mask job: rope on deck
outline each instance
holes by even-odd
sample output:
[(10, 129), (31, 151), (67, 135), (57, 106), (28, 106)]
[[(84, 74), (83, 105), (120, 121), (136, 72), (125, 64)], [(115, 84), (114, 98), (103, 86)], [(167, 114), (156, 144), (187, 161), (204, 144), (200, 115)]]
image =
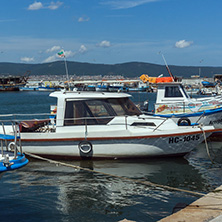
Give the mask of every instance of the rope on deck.
[(107, 173), (89, 169), (74, 165), (50, 159), (39, 156), (38, 155), (27, 152), (24, 153), (31, 157), (37, 159), (49, 162), (50, 163), (56, 164), (64, 166), (82, 170), (99, 174), (107, 176), (109, 176), (121, 179), (122, 180), (129, 181), (135, 183), (146, 185), (150, 186), (157, 187), (167, 190), (172, 190), (180, 192), (188, 193), (197, 196), (204, 196), (205, 194), (193, 191), (172, 187), (165, 185), (158, 184), (148, 181), (143, 181), (122, 176), (115, 175)]

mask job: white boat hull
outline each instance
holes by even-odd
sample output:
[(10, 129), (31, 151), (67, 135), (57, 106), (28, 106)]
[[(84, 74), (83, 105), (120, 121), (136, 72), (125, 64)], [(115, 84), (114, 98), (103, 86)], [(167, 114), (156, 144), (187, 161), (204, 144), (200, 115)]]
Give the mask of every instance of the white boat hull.
[[(61, 136), (57, 135), (52, 138), (40, 138), (40, 134), (37, 138), (32, 138), (31, 134), (22, 136), (21, 134), (23, 149), (24, 152), (28, 152), (45, 156), (51, 156), (61, 158), (61, 157), (74, 158), (82, 158), (86, 157), (95, 158), (136, 158), (156, 156), (161, 156), (184, 155), (194, 149), (197, 145), (203, 141), (203, 134), (201, 130), (195, 130), (191, 133), (180, 133), (176, 132), (173, 134), (168, 134), (156, 135), (154, 131), (153, 135), (135, 136), (128, 136), (116, 138), (110, 137), (98, 137), (76, 138), (72, 137), (68, 138), (58, 138)], [(92, 148), (89, 152), (83, 153), (80, 149), (79, 144), (85, 140), (91, 144)], [(206, 133), (208, 137), (212, 131), (211, 130)]]

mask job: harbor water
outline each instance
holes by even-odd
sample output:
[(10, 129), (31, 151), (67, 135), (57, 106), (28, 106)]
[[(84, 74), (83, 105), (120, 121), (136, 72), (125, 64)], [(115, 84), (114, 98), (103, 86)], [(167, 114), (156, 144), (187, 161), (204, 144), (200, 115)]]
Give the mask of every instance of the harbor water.
[[(149, 181), (158, 184), (165, 185), (195, 192), (207, 193), (222, 184), (222, 142), (209, 143), (211, 157), (212, 157), (216, 163), (212, 164), (208, 156), (205, 147), (205, 143), (200, 145), (188, 155), (184, 157), (164, 158), (154, 158), (139, 160), (132, 160), (70, 161), (65, 163), (67, 163), (106, 173), (105, 175), (67, 167), (30, 158), (29, 164), (20, 169), (0, 174), (0, 209), (1, 221), (14, 222), (38, 221), (45, 222), (98, 222), (108, 221), (112, 222), (120, 221), (124, 219), (140, 222), (158, 221), (162, 218), (171, 214), (175, 205), (179, 203), (189, 204), (200, 197), (189, 193), (163, 189), (158, 187), (145, 185), (137, 181)], [(1, 103), (0, 114), (21, 113), (49, 113), (50, 104), (56, 104), (55, 98), (50, 98), (48, 92), (4, 92), (0, 93), (0, 99)], [(155, 98), (155, 94), (149, 93), (133, 93), (133, 100), (138, 103), (149, 99), (151, 109)], [(129, 178), (138, 182), (124, 180), (120, 178), (109, 175), (108, 174)]]

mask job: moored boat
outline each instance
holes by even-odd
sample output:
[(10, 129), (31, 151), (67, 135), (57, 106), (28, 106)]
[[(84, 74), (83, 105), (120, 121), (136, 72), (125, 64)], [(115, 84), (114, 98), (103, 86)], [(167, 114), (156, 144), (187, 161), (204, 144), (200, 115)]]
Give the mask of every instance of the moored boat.
[(19, 91), (20, 87), (24, 87), (28, 79), (28, 77), (24, 76), (13, 76), (9, 75), (11, 76), (6, 76), (0, 77), (0, 91)]
[(219, 96), (192, 98), (186, 92), (181, 83), (177, 82), (170, 83), (162, 83), (157, 85), (158, 88), (154, 114), (156, 116), (171, 118), (178, 124), (184, 125), (184, 124), (188, 125), (197, 124), (201, 123), (205, 125), (213, 125), (218, 129), (222, 128), (222, 98), (219, 94)]
[[(21, 139), (23, 146), (23, 151), (45, 156), (56, 158), (66, 158), (70, 159), (75, 158), (92, 158), (96, 159), (101, 158), (136, 158), (156, 156), (165, 156), (184, 155), (194, 149), (197, 145), (203, 141), (204, 135), (208, 136), (215, 131), (214, 126), (205, 126), (201, 128), (198, 126), (186, 126), (184, 127), (178, 126), (173, 120), (159, 117), (152, 117), (144, 115), (141, 112), (130, 99), (130, 95), (123, 93), (75, 92), (68, 91), (55, 91), (49, 95), (57, 98), (57, 104), (51, 109), (52, 113), (41, 119), (24, 119), (23, 115), (18, 119), (18, 113), (16, 116), (19, 122)], [(12, 134), (13, 129), (9, 126), (4, 128), (7, 134)]]
[[(14, 170), (20, 168), (24, 166), (28, 163), (28, 160), (22, 152), (21, 142), (18, 146), (17, 141), (20, 137), (16, 135), (12, 135), (0, 134), (1, 145), (0, 162), (0, 172), (2, 172)], [(4, 128), (3, 122), (2, 125)], [(5, 146), (3, 145), (5, 142)]]

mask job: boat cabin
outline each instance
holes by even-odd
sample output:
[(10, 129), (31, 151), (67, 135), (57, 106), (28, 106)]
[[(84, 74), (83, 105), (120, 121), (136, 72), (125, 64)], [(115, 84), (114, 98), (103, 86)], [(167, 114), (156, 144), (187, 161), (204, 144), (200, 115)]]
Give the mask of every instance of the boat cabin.
[(156, 103), (165, 103), (170, 102), (168, 103), (179, 102), (187, 102), (191, 99), (185, 90), (182, 84), (178, 82), (173, 82), (169, 83), (163, 83), (157, 84), (157, 94)]
[(192, 113), (201, 111), (205, 110), (214, 109), (220, 107), (222, 105), (220, 96), (211, 97), (197, 98), (190, 98), (189, 96), (183, 87), (184, 86), (180, 83), (175, 82), (171, 83), (164, 83), (158, 84), (157, 96), (155, 106), (155, 113), (158, 114), (173, 114), (188, 113)]
[(136, 106), (130, 99), (130, 95), (122, 93), (101, 93), (93, 92), (93, 93), (81, 91), (81, 92), (66, 92), (54, 92), (49, 95), (53, 97), (57, 97), (57, 103), (56, 124), (57, 128), (59, 126), (88, 125), (102, 125), (106, 124), (110, 121), (117, 116), (128, 116), (141, 115), (141, 112)]
[(158, 114), (174, 114), (190, 112), (195, 112), (201, 109), (203, 102), (195, 99), (190, 98), (190, 97), (185, 90), (182, 84), (178, 82), (174, 82), (170, 83), (161, 83), (157, 85), (158, 89), (157, 90), (157, 96), (155, 106), (155, 113)]

